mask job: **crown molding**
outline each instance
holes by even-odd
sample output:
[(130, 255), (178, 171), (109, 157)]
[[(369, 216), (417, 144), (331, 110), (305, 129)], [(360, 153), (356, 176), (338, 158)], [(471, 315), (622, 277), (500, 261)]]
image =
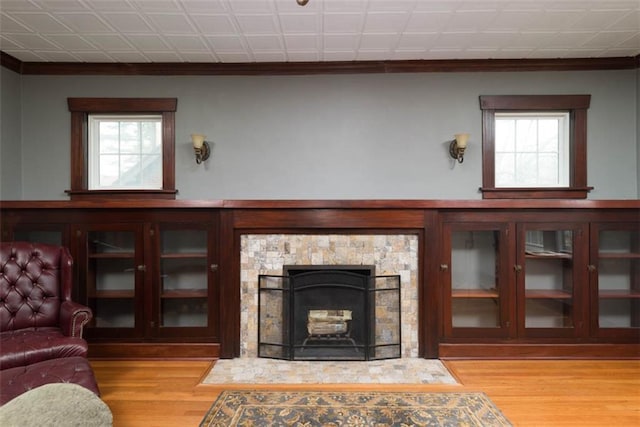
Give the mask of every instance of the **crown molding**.
[(6, 68), (19, 74), (22, 74), (22, 66), (23, 62), (12, 56), (0, 50), (0, 65)]
[(434, 60), (366, 61), (289, 62), (285, 63), (277, 62), (239, 63), (97, 63), (53, 62), (23, 62), (10, 55), (0, 51), (0, 65), (23, 75), (297, 75), (330, 74), (384, 73), (468, 72), (566, 71), (635, 69), (640, 68), (640, 55), (633, 57), (588, 58), (512, 59)]

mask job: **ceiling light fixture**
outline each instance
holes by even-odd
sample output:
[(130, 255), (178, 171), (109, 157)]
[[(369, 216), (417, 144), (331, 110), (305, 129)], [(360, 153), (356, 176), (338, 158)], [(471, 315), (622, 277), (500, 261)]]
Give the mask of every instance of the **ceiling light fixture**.
[(296, 0), (297, 4), (300, 6), (304, 6), (310, 1), (308, 0)]

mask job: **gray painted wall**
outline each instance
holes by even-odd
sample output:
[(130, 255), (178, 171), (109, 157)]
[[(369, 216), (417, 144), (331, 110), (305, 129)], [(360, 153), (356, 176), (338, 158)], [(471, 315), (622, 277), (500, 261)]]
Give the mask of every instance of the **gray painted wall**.
[[(295, 76), (22, 76), (22, 157), (30, 160), (22, 175), (22, 199), (68, 199), (64, 191), (69, 188), (69, 157), (70, 121), (66, 97), (177, 97), (176, 130), (176, 183), (181, 199), (481, 199), (481, 113), (477, 97), (484, 94), (592, 94), (588, 123), (588, 184), (594, 186), (590, 199), (637, 199), (639, 192), (638, 163), (638, 74), (636, 70), (568, 72), (387, 74)], [(212, 159), (197, 167), (188, 137), (193, 132), (203, 133), (214, 143)], [(463, 165), (453, 164), (446, 151), (453, 134), (465, 131), (472, 134)], [(43, 171), (45, 180), (30, 171)], [(11, 101), (2, 97), (3, 106)]]
[(22, 171), (21, 138), (21, 87), (21, 75), (0, 66), (0, 96), (1, 100), (0, 107), (0, 200), (20, 199), (22, 195), (22, 181), (21, 177)]

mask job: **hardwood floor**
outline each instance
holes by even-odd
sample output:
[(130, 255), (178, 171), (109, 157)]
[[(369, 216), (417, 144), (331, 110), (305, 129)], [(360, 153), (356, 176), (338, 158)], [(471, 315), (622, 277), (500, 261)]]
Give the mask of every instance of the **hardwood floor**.
[[(446, 361), (445, 363), (461, 384), (456, 386), (400, 386), (352, 385), (330, 386), (264, 386), (259, 388), (274, 389), (387, 390), (392, 389), (410, 391), (481, 391), (486, 393), (515, 426), (640, 426), (640, 360), (598, 361), (535, 360), (523, 361), (503, 360), (475, 361)], [(113, 361), (91, 360), (102, 394), (102, 398), (112, 409), (115, 427), (146, 427), (197, 426), (223, 387), (199, 384), (200, 379), (210, 370), (211, 363), (206, 361)], [(237, 389), (259, 387), (233, 386)]]

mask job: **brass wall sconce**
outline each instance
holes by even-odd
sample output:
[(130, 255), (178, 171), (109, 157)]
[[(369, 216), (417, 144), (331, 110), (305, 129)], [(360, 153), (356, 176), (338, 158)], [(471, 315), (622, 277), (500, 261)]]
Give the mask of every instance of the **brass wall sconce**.
[(195, 153), (196, 159), (196, 163), (199, 164), (208, 159), (210, 155), (210, 148), (209, 144), (205, 140), (206, 136), (201, 134), (191, 134), (191, 137)]
[(458, 134), (455, 134), (455, 139), (450, 143), (449, 150), (450, 156), (458, 161), (458, 163), (463, 163), (464, 159), (464, 153), (468, 143), (469, 135), (468, 133), (462, 133)]

